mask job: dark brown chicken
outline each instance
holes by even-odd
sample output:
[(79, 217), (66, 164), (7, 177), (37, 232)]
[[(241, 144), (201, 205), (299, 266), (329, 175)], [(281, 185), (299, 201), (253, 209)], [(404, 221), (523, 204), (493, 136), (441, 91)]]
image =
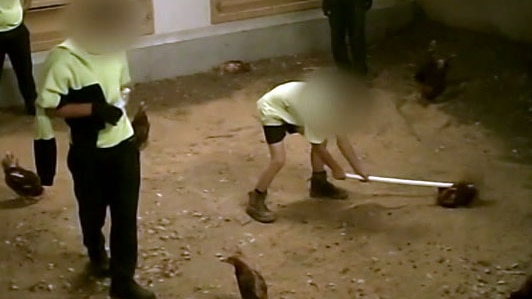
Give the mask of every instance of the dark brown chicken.
[(267, 286), (263, 277), (255, 270), (251, 268), (239, 258), (235, 256), (231, 256), (223, 261), (234, 266), (239, 289), (242, 299), (268, 299)]
[(2, 160), (2, 166), (4, 170), (5, 180), (6, 184), (22, 198), (30, 198), (39, 196), (43, 193), (44, 189), (41, 184), (40, 179), (37, 174), (33, 172), (20, 167), (18, 161), (12, 153), (8, 152)]
[(429, 101), (433, 100), (445, 91), (446, 86), (447, 74), (449, 67), (449, 62), (451, 58), (441, 58), (436, 55), (436, 41), (432, 41), (429, 46), (427, 53), (427, 59), (420, 67), (414, 77), (418, 84), (419, 82), (422, 98)]
[(437, 203), (440, 206), (447, 208), (467, 207), (476, 199), (478, 195), (478, 191), (473, 184), (464, 182), (459, 182), (449, 188), (438, 188)]
[(520, 289), (514, 292), (510, 295), (509, 299), (532, 299), (532, 275), (527, 278), (527, 279)]
[(139, 150), (143, 150), (148, 144), (148, 141), (150, 129), (150, 123), (146, 112), (147, 110), (147, 106), (145, 102), (141, 102), (138, 110), (133, 119), (132, 124), (135, 134), (136, 141), (138, 146)]

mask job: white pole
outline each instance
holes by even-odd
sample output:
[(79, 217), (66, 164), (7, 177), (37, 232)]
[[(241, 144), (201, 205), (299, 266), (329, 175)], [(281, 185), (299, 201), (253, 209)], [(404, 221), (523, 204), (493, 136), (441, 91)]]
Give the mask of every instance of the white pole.
[[(449, 188), (453, 186), (453, 183), (441, 182), (426, 181), (412, 180), (392, 178), (388, 178), (375, 176), (369, 176), (368, 178), (370, 182), (388, 183), (393, 184), (397, 184), (415, 186), (433, 187), (444, 188)], [(356, 174), (346, 173), (346, 177), (350, 179), (355, 179), (361, 181), (365, 180), (362, 177)]]

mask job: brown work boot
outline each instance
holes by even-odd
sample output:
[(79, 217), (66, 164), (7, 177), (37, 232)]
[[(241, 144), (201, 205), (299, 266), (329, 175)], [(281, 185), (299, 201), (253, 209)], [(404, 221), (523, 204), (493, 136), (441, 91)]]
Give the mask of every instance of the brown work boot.
[(315, 198), (341, 199), (345, 199), (349, 196), (346, 191), (333, 185), (333, 184), (327, 181), (327, 175), (325, 171), (321, 172), (315, 172), (312, 174), (310, 192), (310, 197)]
[(261, 193), (256, 191), (252, 191), (248, 193), (249, 199), (248, 205), (246, 209), (246, 213), (252, 218), (257, 221), (263, 223), (271, 223), (275, 221), (276, 217), (274, 213), (270, 210), (268, 208), (265, 203), (267, 192)]

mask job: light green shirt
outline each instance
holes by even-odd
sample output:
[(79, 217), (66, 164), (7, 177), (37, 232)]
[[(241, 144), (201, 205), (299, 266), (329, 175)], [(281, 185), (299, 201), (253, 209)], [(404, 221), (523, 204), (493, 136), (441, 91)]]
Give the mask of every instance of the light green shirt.
[(0, 0), (0, 32), (4, 32), (12, 30), (18, 27), (22, 23), (23, 19), (23, 8), (21, 4), (20, 0)]
[[(36, 139), (50, 139), (54, 137), (51, 121), (45, 113), (45, 109), (56, 108), (60, 104), (62, 96), (66, 96), (71, 90), (80, 90), (90, 85), (99, 84), (102, 89), (106, 99), (109, 104), (118, 106), (121, 99), (121, 87), (130, 83), (130, 77), (126, 54), (122, 53), (110, 55), (90, 55), (69, 39), (53, 49), (49, 54), (44, 64), (44, 72), (39, 85), (39, 94), (36, 104)], [(107, 123), (105, 128), (99, 132), (97, 144), (97, 148), (107, 148), (112, 147), (129, 138), (135, 133), (125, 111), (122, 107), (124, 114), (115, 127)]]
[(285, 123), (291, 124), (300, 128), (302, 134), (308, 142), (315, 144), (320, 144), (327, 140), (328, 135), (324, 129), (320, 129), (319, 123), (323, 121), (328, 112), (326, 108), (327, 104), (320, 99), (318, 100), (304, 95), (305, 88), (308, 86), (306, 82), (292, 81), (278, 86), (267, 93), (258, 100), (257, 105), (261, 120), (262, 126), (279, 126)]

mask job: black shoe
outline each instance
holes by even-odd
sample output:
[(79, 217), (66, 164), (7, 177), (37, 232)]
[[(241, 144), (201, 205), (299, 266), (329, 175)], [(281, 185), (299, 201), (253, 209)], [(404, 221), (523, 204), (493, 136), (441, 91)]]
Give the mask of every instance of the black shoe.
[(157, 299), (156, 295), (152, 292), (148, 290), (143, 288), (139, 285), (133, 280), (118, 280), (113, 279), (111, 283), (110, 291), (109, 292), (109, 296), (113, 299)]
[(348, 193), (344, 190), (335, 186), (331, 183), (327, 181), (327, 177), (326, 172), (317, 172), (313, 174), (311, 180), (310, 197), (315, 198), (341, 199), (345, 199), (348, 197)]
[(267, 193), (262, 193), (260, 194), (256, 191), (252, 191), (248, 193), (249, 197), (248, 207), (246, 209), (247, 214), (255, 220), (262, 223), (273, 223), (276, 219), (276, 215), (270, 210), (268, 208), (265, 203)]
[(87, 267), (87, 271), (90, 276), (95, 276), (93, 277), (100, 278), (109, 277), (110, 275), (110, 261), (107, 255), (106, 254), (96, 259), (91, 259)]

